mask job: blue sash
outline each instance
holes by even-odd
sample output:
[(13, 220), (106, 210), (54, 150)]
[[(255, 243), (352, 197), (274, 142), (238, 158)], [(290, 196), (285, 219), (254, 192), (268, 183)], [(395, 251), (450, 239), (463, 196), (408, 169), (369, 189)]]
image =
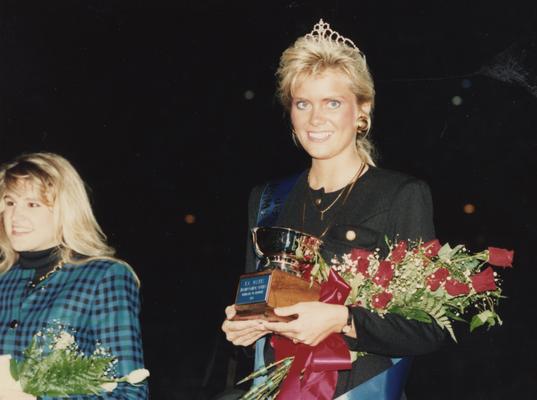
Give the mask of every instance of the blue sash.
[(373, 377), (338, 397), (334, 400), (400, 400), (403, 393), (406, 381), (410, 368), (412, 357), (404, 357), (402, 358), (392, 358), (393, 365), (388, 369)]
[[(393, 365), (386, 370), (340, 396), (335, 400), (400, 400), (410, 368), (411, 361), (411, 357), (405, 357), (403, 358), (392, 358)], [(294, 176), (275, 182), (268, 183), (265, 187), (261, 196), (257, 221), (257, 226), (274, 226), (285, 200), (298, 179), (299, 175)], [(257, 370), (265, 366), (264, 355), (264, 349), (266, 341), (266, 337), (262, 337), (256, 341), (255, 349), (254, 370)], [(253, 380), (253, 386), (260, 384), (266, 380), (266, 376), (261, 376)]]
[[(299, 175), (294, 175), (290, 177), (276, 182), (269, 182), (265, 187), (261, 196), (257, 220), (257, 226), (274, 226), (285, 200), (298, 179)], [(266, 341), (266, 337), (262, 337), (256, 341), (255, 348), (254, 371), (264, 367), (265, 366), (264, 355), (264, 349)], [(254, 379), (253, 384), (255, 386), (262, 383), (266, 380), (266, 376), (261, 376)], [(259, 263), (255, 269), (259, 269)]]

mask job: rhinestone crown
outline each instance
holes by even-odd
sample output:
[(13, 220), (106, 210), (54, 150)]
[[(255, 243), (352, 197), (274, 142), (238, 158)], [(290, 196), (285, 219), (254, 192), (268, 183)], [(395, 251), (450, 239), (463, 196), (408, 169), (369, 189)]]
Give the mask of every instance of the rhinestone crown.
[(364, 53), (356, 46), (352, 40), (345, 37), (339, 34), (338, 32), (331, 29), (329, 23), (324, 22), (321, 18), (318, 23), (315, 24), (311, 32), (305, 35), (305, 39), (319, 42), (322, 41), (328, 41), (335, 44), (350, 47), (354, 49), (359, 52), (361, 56), (365, 58)]

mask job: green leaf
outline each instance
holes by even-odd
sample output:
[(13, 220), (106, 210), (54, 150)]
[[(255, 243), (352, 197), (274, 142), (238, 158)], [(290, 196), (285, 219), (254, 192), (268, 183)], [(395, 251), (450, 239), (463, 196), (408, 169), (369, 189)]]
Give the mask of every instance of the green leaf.
[(240, 384), (257, 377), (265, 375), (274, 367), (278, 365), (283, 363), (285, 367), (286, 366), (290, 365), (290, 364), (294, 358), (295, 357), (288, 357), (286, 358), (281, 360), (270, 364), (270, 365), (260, 368), (241, 380), (236, 383)]
[(391, 248), (391, 244), (392, 245), (390, 240), (386, 234), (384, 237), (384, 240), (388, 248)]
[(471, 321), (470, 324), (470, 332), (481, 326), (485, 323), (486, 319), (484, 320), (482, 320), (478, 314), (473, 316)]
[(439, 326), (447, 330), (454, 341), (457, 342), (453, 328), (451, 324), (451, 322), (447, 316), (443, 316), (435, 319)]
[(461, 262), (457, 264), (460, 268), (462, 268), (470, 270), (474, 270), (480, 263), (478, 260), (472, 259), (473, 260), (468, 260)]
[(449, 310), (446, 310), (446, 316), (454, 320), (461, 322), (467, 323), (467, 321), (460, 316), (455, 314), (455, 313)]
[(37, 363), (33, 365), (32, 370), (24, 371), (24, 375), (21, 379), (21, 384), (25, 392), (37, 396), (65, 397), (71, 395), (100, 394), (102, 391), (101, 384), (110, 380), (107, 374), (107, 370), (114, 358), (110, 357), (87, 357), (63, 350), (56, 350), (45, 356), (41, 356)]
[(298, 245), (299, 243), (298, 239), (294, 239), (297, 241), (295, 253), (296, 257), (300, 260), (304, 259), (303, 258), (303, 254), (302, 249), (300, 245)]
[(445, 261), (449, 261), (449, 255), (450, 255), (452, 250), (449, 244), (450, 243), (445, 243), (441, 248), (438, 253), (438, 256), (441, 260)]
[(423, 322), (430, 323), (432, 322), (432, 318), (429, 314), (422, 310), (414, 308), (409, 308), (397, 306), (391, 306), (388, 311), (394, 313), (398, 314), (407, 318)]
[(18, 381), (19, 379), (19, 365), (17, 361), (13, 358), (11, 358), (10, 361), (10, 372), (14, 380)]
[[(268, 374), (266, 381), (256, 386), (251, 387), (249, 391), (240, 398), (241, 400), (268, 399), (274, 398), (279, 391), (279, 387), (283, 379), (287, 376), (292, 360), (292, 358), (288, 358), (271, 365), (277, 368)], [(281, 365), (275, 365), (281, 362)]]
[(321, 264), (315, 264), (312, 269), (311, 271), (311, 275), (314, 276), (315, 276), (319, 273), (320, 265)]
[(501, 325), (501, 321), (497, 315), (497, 314), (490, 310), (486, 310), (476, 315), (476, 316), (484, 325), (485, 323), (490, 327), (495, 326), (497, 319)]
[(449, 254), (449, 259), (450, 259), (462, 249), (464, 248), (464, 245), (458, 245), (451, 249), (451, 250)]

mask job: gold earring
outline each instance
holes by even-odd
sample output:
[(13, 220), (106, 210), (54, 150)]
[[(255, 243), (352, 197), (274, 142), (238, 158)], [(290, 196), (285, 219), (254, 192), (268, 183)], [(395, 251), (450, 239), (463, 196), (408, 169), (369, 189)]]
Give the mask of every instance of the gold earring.
[(367, 132), (370, 126), (370, 124), (369, 117), (367, 116), (361, 115), (363, 116), (358, 117), (356, 129), (358, 134), (363, 134)]
[(297, 135), (293, 127), (291, 130), (292, 135), (292, 139), (294, 143), (297, 148), (300, 148), (299, 142), (297, 138)]

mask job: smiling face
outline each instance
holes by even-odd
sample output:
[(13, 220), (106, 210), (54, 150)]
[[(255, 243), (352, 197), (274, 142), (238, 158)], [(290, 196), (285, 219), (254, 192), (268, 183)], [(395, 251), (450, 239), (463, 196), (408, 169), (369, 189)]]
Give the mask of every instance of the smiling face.
[(294, 130), (301, 145), (313, 159), (322, 160), (336, 159), (356, 155), (356, 131), (358, 118), (362, 115), (367, 115), (370, 108), (369, 104), (358, 105), (355, 94), (351, 90), (351, 82), (345, 74), (337, 70), (329, 69), (317, 75), (309, 75), (299, 79), (292, 92), (291, 119)]
[(3, 210), (2, 219), (4, 230), (9, 241), (14, 250), (18, 252), (25, 251), (33, 251), (44, 250), (58, 245), (59, 242), (56, 237), (56, 231), (55, 212), (54, 208), (46, 204), (38, 192), (30, 183), (24, 181), (17, 185), (17, 190), (11, 190), (7, 191), (1, 200)]

